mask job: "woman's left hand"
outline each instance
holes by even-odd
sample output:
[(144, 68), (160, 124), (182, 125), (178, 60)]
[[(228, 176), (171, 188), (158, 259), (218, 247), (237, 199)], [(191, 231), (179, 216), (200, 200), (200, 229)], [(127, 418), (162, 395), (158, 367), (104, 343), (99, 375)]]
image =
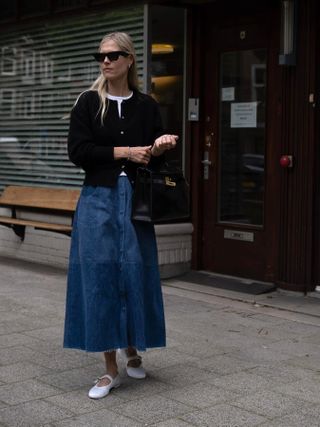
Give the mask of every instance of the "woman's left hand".
[(167, 150), (173, 149), (176, 145), (177, 141), (179, 137), (176, 135), (172, 135), (166, 134), (157, 138), (154, 143), (152, 147), (151, 154), (154, 156), (159, 156), (165, 152)]

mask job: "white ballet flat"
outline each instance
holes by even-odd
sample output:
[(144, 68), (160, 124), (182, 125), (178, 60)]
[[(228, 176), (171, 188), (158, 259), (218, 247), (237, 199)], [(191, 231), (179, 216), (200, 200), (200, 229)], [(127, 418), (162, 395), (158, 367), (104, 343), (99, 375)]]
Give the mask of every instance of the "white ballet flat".
[[(120, 358), (126, 362), (126, 369), (128, 376), (129, 376), (136, 379), (142, 379), (146, 378), (146, 372), (142, 365), (142, 360), (141, 356), (137, 355), (131, 356), (127, 356), (127, 352), (123, 349), (119, 349), (118, 352)], [(128, 366), (128, 362), (134, 360), (139, 360), (141, 363), (139, 367), (134, 367)]]
[[(121, 384), (120, 376), (118, 374), (114, 379), (110, 374), (106, 374), (96, 380), (95, 383), (94, 387), (90, 389), (88, 394), (89, 398), (94, 399), (99, 399), (104, 397), (108, 395), (111, 390), (111, 389), (119, 387)], [(102, 378), (106, 378), (110, 379), (110, 383), (105, 386), (98, 386), (97, 384)]]

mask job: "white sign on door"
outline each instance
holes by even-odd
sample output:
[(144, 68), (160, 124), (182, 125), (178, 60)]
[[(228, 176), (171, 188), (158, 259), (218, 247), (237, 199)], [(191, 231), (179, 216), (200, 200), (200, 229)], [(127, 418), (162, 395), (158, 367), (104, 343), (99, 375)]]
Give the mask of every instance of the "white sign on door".
[(231, 103), (231, 125), (230, 123), (231, 128), (257, 128), (257, 102), (243, 102), (241, 103)]

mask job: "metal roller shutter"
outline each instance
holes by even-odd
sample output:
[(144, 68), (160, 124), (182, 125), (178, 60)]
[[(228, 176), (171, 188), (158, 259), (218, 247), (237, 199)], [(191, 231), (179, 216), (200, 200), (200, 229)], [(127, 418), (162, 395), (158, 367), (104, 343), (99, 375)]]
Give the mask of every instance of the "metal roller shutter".
[(145, 78), (144, 73), (144, 7), (139, 7), (100, 14), (66, 18), (57, 22), (45, 22), (37, 26), (20, 28), (7, 32), (2, 32), (0, 36), (1, 61), (0, 66), (0, 191), (7, 185), (25, 185), (73, 187), (79, 187), (83, 179), (83, 171), (72, 166), (68, 159), (66, 142), (69, 122), (67, 118), (72, 106), (80, 92), (88, 88), (98, 75), (100, 66), (92, 59), (90, 54), (96, 51), (103, 36), (112, 31), (126, 31), (132, 36), (137, 52), (139, 78), (142, 82)]

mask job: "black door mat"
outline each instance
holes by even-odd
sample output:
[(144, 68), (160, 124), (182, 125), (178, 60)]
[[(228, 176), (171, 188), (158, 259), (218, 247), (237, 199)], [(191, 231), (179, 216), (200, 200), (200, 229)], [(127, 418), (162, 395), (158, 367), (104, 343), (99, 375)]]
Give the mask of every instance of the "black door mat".
[(235, 278), (224, 277), (216, 275), (210, 273), (195, 271), (192, 270), (187, 273), (176, 278), (182, 281), (187, 282), (204, 285), (216, 288), (224, 289), (250, 294), (257, 295), (267, 293), (276, 290), (276, 285), (269, 283), (264, 283), (241, 279)]

